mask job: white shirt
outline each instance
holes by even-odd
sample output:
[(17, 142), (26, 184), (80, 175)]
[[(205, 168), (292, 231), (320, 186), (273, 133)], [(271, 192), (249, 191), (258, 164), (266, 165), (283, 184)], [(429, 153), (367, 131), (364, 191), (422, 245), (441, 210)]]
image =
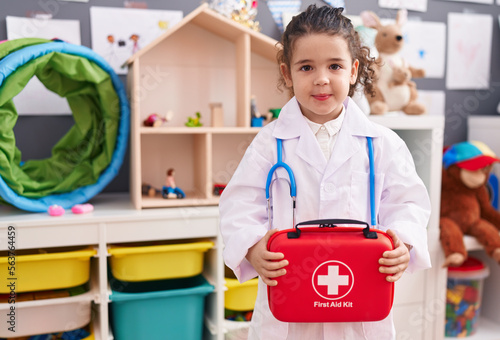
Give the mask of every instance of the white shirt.
[(342, 124), (344, 120), (345, 112), (345, 108), (346, 107), (342, 106), (342, 111), (338, 117), (323, 124), (320, 124), (313, 122), (304, 116), (309, 126), (313, 132), (327, 161), (329, 160), (334, 146), (337, 139), (338, 132), (340, 131)]

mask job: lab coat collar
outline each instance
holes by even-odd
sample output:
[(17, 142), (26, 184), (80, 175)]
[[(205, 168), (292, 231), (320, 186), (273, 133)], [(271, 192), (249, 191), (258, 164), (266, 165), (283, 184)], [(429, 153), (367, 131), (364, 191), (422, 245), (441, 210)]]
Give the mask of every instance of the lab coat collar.
[[(300, 136), (304, 130), (309, 128), (305, 119), (303, 116), (295, 96), (293, 98), (289, 100), (281, 110), (273, 132), (273, 137), (283, 139), (283, 140), (296, 138)], [(341, 130), (349, 130), (350, 135), (378, 137), (379, 133), (377, 129), (350, 97), (349, 97), (343, 102), (346, 110), (344, 121)]]
[(300, 137), (296, 150), (296, 154), (319, 171), (325, 175), (332, 174), (355, 153), (360, 151), (361, 147), (366, 144), (362, 138), (352, 138), (355, 137), (375, 137), (379, 136), (378, 128), (373, 124), (352, 100), (348, 97), (344, 103), (346, 110), (343, 124), (340, 131), (327, 167), (327, 161), (322, 154), (315, 137), (302, 114), (298, 102), (294, 96), (282, 109), (273, 132), (273, 137), (285, 140)]

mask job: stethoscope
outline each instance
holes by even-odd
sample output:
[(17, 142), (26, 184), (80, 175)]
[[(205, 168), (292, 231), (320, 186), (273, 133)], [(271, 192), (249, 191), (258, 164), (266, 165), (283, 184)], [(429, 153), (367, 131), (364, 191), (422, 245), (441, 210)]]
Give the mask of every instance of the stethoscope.
[[(292, 214), (293, 226), (295, 226), (296, 193), (296, 184), (293, 172), (290, 166), (283, 161), (282, 156), (282, 139), (277, 138), (277, 162), (271, 168), (268, 174), (266, 182), (266, 196), (268, 213), (269, 227), (272, 229), (271, 225), (272, 221), (271, 188), (272, 184), (277, 178), (273, 180), (273, 175), (279, 167), (284, 168), (288, 174), (290, 189), (290, 195), (292, 199)], [(366, 137), (368, 150), (369, 162), (369, 181), (370, 191), (369, 189), (370, 203), (371, 226), (376, 227), (375, 204), (375, 172), (374, 167), (373, 144), (372, 137)]]

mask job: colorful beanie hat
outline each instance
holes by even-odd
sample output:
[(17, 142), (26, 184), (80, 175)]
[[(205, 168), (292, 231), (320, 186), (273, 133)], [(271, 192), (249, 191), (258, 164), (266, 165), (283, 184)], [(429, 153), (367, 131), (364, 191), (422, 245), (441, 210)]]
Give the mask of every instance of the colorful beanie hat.
[(486, 144), (478, 141), (472, 141), (470, 142), (463, 142), (455, 144), (445, 150), (443, 157), (443, 163), (446, 168), (454, 164), (461, 168), (468, 170), (473, 171), (483, 168), (495, 162), (500, 162), (500, 160)]

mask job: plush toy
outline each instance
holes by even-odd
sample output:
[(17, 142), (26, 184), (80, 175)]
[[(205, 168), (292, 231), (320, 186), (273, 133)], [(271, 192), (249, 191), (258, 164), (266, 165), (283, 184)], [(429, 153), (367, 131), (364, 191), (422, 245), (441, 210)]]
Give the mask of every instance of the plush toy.
[(374, 80), (375, 90), (374, 96), (367, 94), (367, 99), (370, 105), (371, 114), (376, 115), (381, 115), (389, 111), (402, 111), (410, 115), (418, 115), (423, 114), (427, 111), (424, 105), (416, 101), (418, 95), (416, 85), (410, 78), (420, 78), (425, 76), (425, 70), (411, 67), (407, 63), (398, 53), (402, 49), (404, 42), (401, 27), (406, 23), (407, 15), (407, 10), (401, 10), (397, 12), (396, 24), (382, 25), (378, 16), (374, 13), (370, 11), (365, 11), (361, 13), (364, 26), (377, 30), (374, 43), (375, 47), (379, 54), (375, 68)]
[(446, 257), (444, 266), (460, 266), (468, 256), (463, 240), (463, 235), (470, 235), (476, 238), (484, 247), (487, 254), (495, 260), (500, 263), (500, 213), (494, 209), (490, 202), (488, 190), (486, 185), (493, 163), (500, 161), (491, 150), (482, 142), (463, 142), (453, 145), (444, 152), (443, 159), (441, 203), (440, 222), (440, 239)]

